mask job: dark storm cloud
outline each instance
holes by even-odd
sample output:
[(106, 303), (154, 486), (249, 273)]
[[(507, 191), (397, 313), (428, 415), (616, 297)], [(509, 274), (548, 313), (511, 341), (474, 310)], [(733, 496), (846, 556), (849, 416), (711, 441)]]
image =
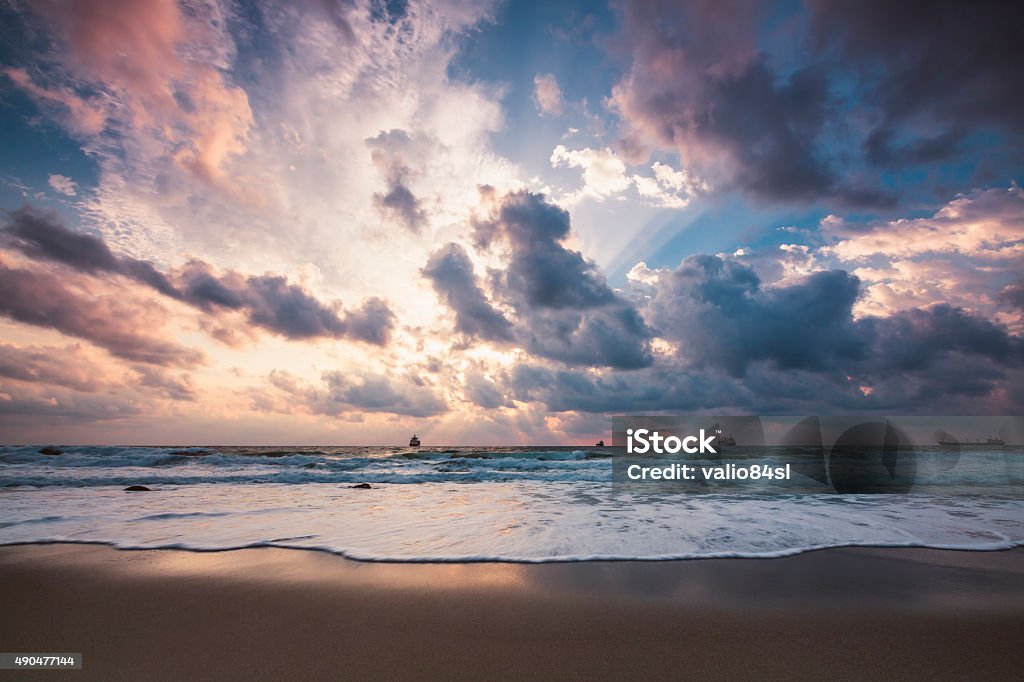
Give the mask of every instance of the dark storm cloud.
[(896, 135), (891, 128), (876, 128), (868, 137), (864, 144), (867, 160), (874, 165), (889, 167), (898, 167), (926, 163), (938, 162), (952, 155), (958, 151), (966, 134), (965, 130), (957, 128), (929, 137), (921, 137), (900, 143), (895, 140)]
[(680, 342), (680, 351), (689, 361), (718, 367), (735, 376), (742, 376), (750, 362), (768, 360), (785, 369), (823, 369), (834, 365), (839, 360), (860, 358), (866, 350), (865, 341), (854, 333), (851, 310), (858, 294), (859, 280), (843, 271), (817, 272), (799, 284), (763, 290), (758, 276), (746, 265), (715, 256), (698, 255), (686, 258), (677, 269), (662, 280), (651, 301), (648, 312), (651, 323), (665, 339)]
[(4, 229), (5, 240), (29, 256), (59, 261), (79, 270), (92, 273), (98, 271), (119, 272), (122, 265), (100, 238), (70, 231), (58, 223), (55, 214), (43, 212), (26, 206), (11, 213)]
[(166, 276), (155, 269), (151, 263), (127, 257), (118, 257), (114, 255), (104, 241), (98, 237), (69, 230), (60, 224), (55, 213), (42, 211), (26, 206), (10, 213), (3, 227), (2, 244), (19, 250), (32, 258), (60, 262), (77, 270), (91, 274), (106, 272), (120, 274), (147, 284), (165, 295), (176, 296), (177, 292)]
[(479, 245), (486, 247), (496, 239), (505, 238), (511, 247), (512, 256), (507, 269), (501, 275), (500, 286), (516, 294), (522, 304), (530, 308), (566, 308), (579, 309), (603, 306), (615, 301), (615, 295), (592, 263), (585, 261), (581, 253), (567, 249), (561, 243), (570, 233), (570, 217), (567, 211), (545, 200), (543, 195), (522, 191), (506, 195), (501, 201), (500, 208), (491, 220), (476, 224), (476, 238)]
[[(661, 2), (625, 3), (623, 43), (634, 52), (631, 73), (617, 85), (612, 99), (633, 131), (664, 146), (678, 150), (687, 164), (706, 172), (717, 172), (724, 163), (727, 180), (760, 196), (777, 199), (812, 200), (826, 195), (859, 202), (886, 201), (884, 195), (843, 184), (815, 144), (826, 122), (830, 106), (827, 73), (817, 66), (803, 66), (782, 77), (774, 70), (767, 55), (758, 52), (756, 29), (761, 8), (753, 3)], [(636, 148), (636, 140), (627, 138), (624, 149)]]
[[(849, 377), (839, 373), (779, 369), (764, 361), (751, 366), (742, 379), (711, 368), (693, 368), (676, 365), (661, 365), (632, 372), (616, 372), (595, 376), (526, 364), (515, 366), (503, 379), (502, 384), (517, 401), (537, 401), (553, 412), (578, 411), (593, 413), (647, 413), (663, 411), (686, 412), (711, 409), (721, 413), (784, 414), (844, 413), (869, 411), (909, 414), (967, 414), (994, 409), (988, 401), (995, 400), (996, 410), (1013, 414), (1024, 408), (1024, 394), (1016, 390), (1024, 376), (1019, 368), (999, 367), (982, 356), (950, 355), (934, 365), (930, 373), (893, 372), (873, 377)], [(1016, 391), (1018, 396), (1007, 400), (1001, 397), (1003, 393)]]
[(512, 337), (512, 326), (502, 313), (493, 307), (478, 284), (472, 264), (464, 248), (456, 243), (450, 243), (432, 254), (422, 274), (431, 281), (438, 296), (456, 313), (456, 330), (463, 334), (491, 341), (510, 341)]
[(371, 157), (375, 165), (385, 178), (386, 191), (373, 194), (374, 202), (383, 213), (398, 218), (411, 232), (418, 233), (428, 217), (420, 200), (409, 187), (409, 179), (413, 173), (406, 159), (422, 161), (431, 142), (421, 137), (414, 138), (402, 130), (396, 129), (382, 132), (378, 136), (366, 140), (366, 144), (371, 150)]
[(887, 318), (866, 318), (858, 326), (874, 339), (872, 364), (883, 370), (923, 370), (932, 366), (936, 360), (949, 354), (975, 355), (988, 358), (1001, 365), (1016, 366), (1024, 362), (1024, 341), (1017, 337), (1009, 335), (1005, 327), (985, 319), (973, 316), (961, 309), (941, 304), (926, 310), (908, 310)]
[(378, 207), (396, 216), (413, 232), (418, 232), (426, 218), (426, 214), (422, 208), (419, 200), (404, 183), (405, 168), (393, 174), (388, 178), (388, 191), (384, 193), (378, 193), (373, 196)]
[(498, 197), (488, 188), (484, 189), (495, 201), (495, 210), (486, 219), (475, 221), (476, 246), (486, 249), (499, 243), (508, 249), (507, 268), (491, 270), (488, 279), (493, 298), (515, 311), (511, 321), (491, 305), (475, 277), (470, 260), (462, 247), (452, 243), (434, 254), (423, 271), (445, 303), (456, 312), (456, 328), (465, 335), (497, 341), (513, 340), (531, 353), (571, 365), (600, 366), (631, 369), (650, 365), (650, 331), (631, 304), (611, 290), (595, 265), (561, 243), (570, 235), (569, 214), (537, 194), (521, 191)]
[(526, 349), (534, 355), (560, 361), (571, 366), (597, 366), (628, 370), (649, 366), (652, 361), (649, 342), (652, 334), (643, 319), (629, 303), (622, 301), (581, 313), (567, 310), (540, 309), (528, 313), (519, 332)]
[(853, 307), (860, 291), (857, 278), (843, 271), (821, 271), (789, 285), (764, 287), (753, 269), (730, 259), (703, 255), (686, 258), (676, 270), (662, 274), (650, 290), (650, 304), (643, 311), (659, 336), (672, 342), (679, 349), (674, 357), (661, 357), (655, 366), (635, 372), (608, 372), (598, 377), (531, 364), (518, 365), (501, 378), (503, 387), (519, 401), (540, 401), (553, 411), (581, 410), (589, 412), (724, 409), (748, 412), (846, 410), (901, 410), (908, 412), (978, 411), (986, 400), (1002, 401), (1001, 410), (1023, 408), (1021, 404), (1008, 405), (1000, 398), (1024, 373), (1024, 339), (1010, 333), (1006, 327), (949, 305), (905, 311), (883, 318), (854, 318)]
[(414, 382), (398, 382), (387, 376), (376, 374), (365, 374), (354, 376), (340, 372), (329, 372), (323, 376), (330, 400), (339, 402), (363, 411), (385, 412), (416, 417), (429, 417), (448, 411), (445, 401), (427, 387), (418, 385)]
[(728, 407), (749, 410), (750, 396), (738, 383), (725, 376), (703, 371), (684, 371), (679, 368), (649, 368), (627, 373), (618, 372), (597, 376), (527, 364), (514, 366), (504, 378), (511, 394), (517, 400), (525, 402), (540, 401), (553, 412), (576, 411), (596, 413), (651, 412), (666, 410), (688, 411), (711, 407)]
[(300, 286), (289, 282), (285, 277), (271, 274), (247, 277), (231, 271), (218, 275), (209, 264), (194, 260), (186, 264), (174, 279), (179, 285), (178, 299), (205, 311), (230, 310), (243, 311), (250, 323), (290, 339), (306, 339), (322, 337), (349, 338), (377, 345), (387, 345), (396, 319), (385, 302), (378, 298), (367, 299), (359, 309), (344, 311), (338, 301), (323, 303)]
[(202, 353), (165, 340), (155, 335), (150, 328), (151, 323), (164, 321), (155, 317), (151, 308), (106, 296), (102, 297), (78, 295), (69, 287), (69, 280), (50, 274), (0, 266), (0, 313), (20, 322), (53, 329), (68, 335), (82, 338), (108, 350), (111, 354), (130, 360), (165, 366), (194, 367), (203, 360)]
[(288, 397), (287, 412), (297, 404), (312, 413), (333, 416), (342, 416), (349, 412), (376, 412), (418, 417), (431, 417), (448, 411), (447, 403), (430, 387), (416, 377), (397, 378), (385, 375), (366, 372), (327, 372), (322, 375), (323, 386), (310, 385), (283, 370), (273, 370), (268, 377), (269, 384)]
[(674, 130), (672, 141), (680, 145), (691, 135), (728, 154), (737, 164), (737, 181), (743, 186), (762, 196), (789, 199), (809, 199), (833, 192), (836, 180), (832, 172), (816, 155), (814, 141), (822, 126), (827, 95), (825, 80), (821, 72), (803, 69), (782, 83), (768, 65), (757, 59), (740, 73), (708, 78), (705, 84), (704, 99), (693, 110), (674, 110), (657, 98), (650, 102), (652, 113), (662, 113)]
[(999, 296), (1000, 300), (1011, 306), (1020, 310), (1024, 311), (1024, 277), (1008, 285), (1001, 291)]
[(478, 372), (471, 372), (466, 375), (464, 388), (466, 397), (473, 403), (486, 409), (494, 409), (502, 407), (509, 407), (513, 405), (506, 397), (498, 385)]
[(991, 124), (1018, 134), (1024, 133), (1024, 93), (1019, 85), (1024, 79), (1024, 42), (1020, 38), (1020, 28), (1024, 23), (1024, 5), (1017, 2), (988, 2), (970, 3), (946, 1), (920, 4), (876, 1), (854, 3), (819, 0), (810, 1), (815, 38), (823, 51), (835, 50), (843, 64), (858, 71), (871, 84), (866, 95), (885, 117), (874, 135), (892, 135), (895, 127), (908, 122), (940, 127), (938, 134), (923, 135), (911, 144), (927, 146), (928, 138), (937, 143), (933, 158), (942, 157), (939, 152), (953, 148), (948, 143), (964, 130)]
[(385, 302), (377, 298), (367, 299), (359, 309), (344, 311), (339, 302), (322, 303), (303, 288), (278, 275), (244, 276), (229, 270), (219, 274), (204, 261), (192, 260), (177, 272), (169, 275), (159, 271), (149, 262), (114, 255), (102, 239), (70, 230), (59, 223), (55, 215), (25, 207), (10, 214), (2, 232), (4, 245), (14, 248), (35, 259), (54, 261), (88, 274), (109, 273), (121, 275), (147, 285), (164, 295), (210, 313), (225, 310), (242, 310), (252, 324), (291, 339), (306, 339), (319, 337), (350, 338), (377, 345), (387, 345), (395, 318)]
[(348, 311), (345, 315), (346, 335), (350, 338), (381, 346), (386, 345), (390, 339), (390, 334), (394, 326), (396, 317), (385, 301), (376, 297), (366, 300), (360, 308)]
[(246, 304), (244, 293), (245, 283), (241, 276), (231, 273), (218, 275), (213, 267), (202, 261), (194, 259), (187, 262), (176, 274), (177, 290), (174, 297), (207, 312), (211, 312), (219, 308), (235, 310), (243, 308)]
[(681, 358), (689, 363), (716, 368), (736, 377), (743, 376), (751, 364), (766, 360), (775, 368), (851, 374), (878, 377), (890, 372), (925, 371), (950, 355), (983, 357), (998, 366), (1018, 366), (1024, 359), (1024, 343), (1000, 325), (944, 304), (921, 310), (902, 311), (886, 318), (853, 318), (853, 306), (859, 294), (859, 279), (841, 270), (819, 271), (791, 285), (763, 288), (757, 275), (746, 265), (715, 256), (702, 255), (687, 257), (676, 270), (662, 277), (646, 312), (660, 336), (678, 343)]
[(911, 3), (812, 1), (804, 16), (790, 16), (784, 31), (764, 32), (766, 18), (787, 10), (783, 4), (655, 0), (622, 5), (623, 29), (617, 44), (632, 55), (632, 68), (614, 89), (612, 100), (626, 123), (622, 151), (641, 161), (646, 141), (680, 152), (686, 165), (710, 178), (717, 188), (736, 186), (764, 198), (802, 201), (833, 200), (848, 205), (882, 206), (894, 203), (896, 197), (882, 187), (877, 168), (902, 168), (936, 163), (970, 151), (969, 136), (979, 131), (996, 131), (1008, 136), (1009, 145), (996, 142), (998, 154), (985, 156), (986, 164), (1019, 164), (1024, 123), (1024, 42), (1018, 38), (1024, 15), (1021, 3), (938, 2), (923, 6)]
[(242, 293), (249, 319), (252, 323), (291, 338), (308, 338), (322, 336), (342, 336), (347, 328), (336, 312), (324, 306), (298, 286), (289, 284), (286, 278), (279, 276), (261, 276), (247, 278), (247, 287)]

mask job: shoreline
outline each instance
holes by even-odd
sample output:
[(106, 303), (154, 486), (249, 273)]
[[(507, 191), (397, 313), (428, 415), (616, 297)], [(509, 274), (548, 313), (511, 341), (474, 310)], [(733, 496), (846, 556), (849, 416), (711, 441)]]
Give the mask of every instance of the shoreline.
[(264, 547), (234, 550), (118, 549), (102, 544), (48, 543), (0, 546), (1, 650), (12, 652), (83, 652), (85, 669), (72, 673), (86, 680), (145, 676), (149, 679), (202, 678), (473, 677), (505, 678), (563, 675), (601, 679), (641, 675), (794, 676), (1013, 679), (1023, 661), (1018, 646), (1024, 637), (1024, 549), (972, 551), (907, 548), (828, 548), (779, 558), (527, 563), (412, 563), (355, 561), (322, 551)]
[(229, 553), (262, 550), (273, 550), (317, 553), (358, 564), (407, 565), (525, 565), (529, 566), (598, 563), (616, 564), (621, 563), (682, 563), (712, 561), (771, 561), (836, 550), (897, 551), (915, 551), (975, 554), (1024, 552), (1024, 543), (1008, 543), (998, 546), (950, 546), (894, 544), (841, 544), (792, 549), (772, 554), (746, 554), (742, 553), (714, 555), (631, 557), (600, 556), (530, 559), (495, 558), (487, 557), (410, 559), (392, 558), (365, 558), (351, 556), (343, 552), (319, 547), (295, 546), (279, 544), (257, 544), (218, 548), (171, 546), (150, 547), (120, 546), (111, 541), (95, 540), (63, 540), (35, 540), (0, 543), (0, 549), (24, 547), (42, 547), (58, 545), (108, 548), (120, 552), (147, 552), (164, 551), (203, 554)]

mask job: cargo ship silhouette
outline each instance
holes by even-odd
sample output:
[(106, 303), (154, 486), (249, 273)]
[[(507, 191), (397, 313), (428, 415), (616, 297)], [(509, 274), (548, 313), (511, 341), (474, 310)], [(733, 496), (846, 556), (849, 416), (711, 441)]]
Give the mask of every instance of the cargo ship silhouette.
[(1004, 441), (997, 437), (986, 437), (983, 441), (979, 438), (973, 441), (969, 440), (961, 441), (948, 434), (946, 434), (938, 439), (938, 444), (941, 446), (978, 445), (999, 446), (1005, 445)]

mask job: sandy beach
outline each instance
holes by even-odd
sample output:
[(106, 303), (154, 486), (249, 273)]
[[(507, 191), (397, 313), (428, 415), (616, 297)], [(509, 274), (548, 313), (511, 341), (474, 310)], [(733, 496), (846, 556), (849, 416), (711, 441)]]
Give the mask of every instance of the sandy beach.
[(362, 563), (315, 551), (256, 549), (204, 553), (175, 550), (122, 551), (99, 545), (52, 544), (0, 547), (0, 650), (11, 652), (83, 652), (84, 670), (21, 674), (90, 679), (161, 679), (516, 678), (531, 676), (601, 679), (648, 676), (737, 678), (792, 677), (939, 679), (1014, 679), (1024, 663), (1024, 551), (966, 552), (919, 549), (829, 549), (786, 558), (543, 564), (430, 564)]

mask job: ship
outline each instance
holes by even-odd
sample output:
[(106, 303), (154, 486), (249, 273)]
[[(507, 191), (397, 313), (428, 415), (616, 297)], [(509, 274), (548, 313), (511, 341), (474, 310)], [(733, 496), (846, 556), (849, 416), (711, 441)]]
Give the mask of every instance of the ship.
[(721, 446), (736, 446), (736, 440), (732, 435), (724, 433), (719, 423), (715, 423), (711, 429), (715, 434), (715, 444)]
[(605, 444), (603, 440), (599, 440), (596, 444), (595, 447), (605, 447)]
[(1002, 446), (1006, 444), (1001, 438), (988, 436), (983, 441), (980, 438), (973, 441), (959, 441), (953, 437), (947, 434), (944, 438), (940, 438), (937, 443), (941, 446), (952, 446), (971, 445), (976, 446), (980, 445), (995, 446)]
[(422, 444), (420, 440), (415, 433), (413, 434), (409, 442), (409, 447), (418, 447)]

